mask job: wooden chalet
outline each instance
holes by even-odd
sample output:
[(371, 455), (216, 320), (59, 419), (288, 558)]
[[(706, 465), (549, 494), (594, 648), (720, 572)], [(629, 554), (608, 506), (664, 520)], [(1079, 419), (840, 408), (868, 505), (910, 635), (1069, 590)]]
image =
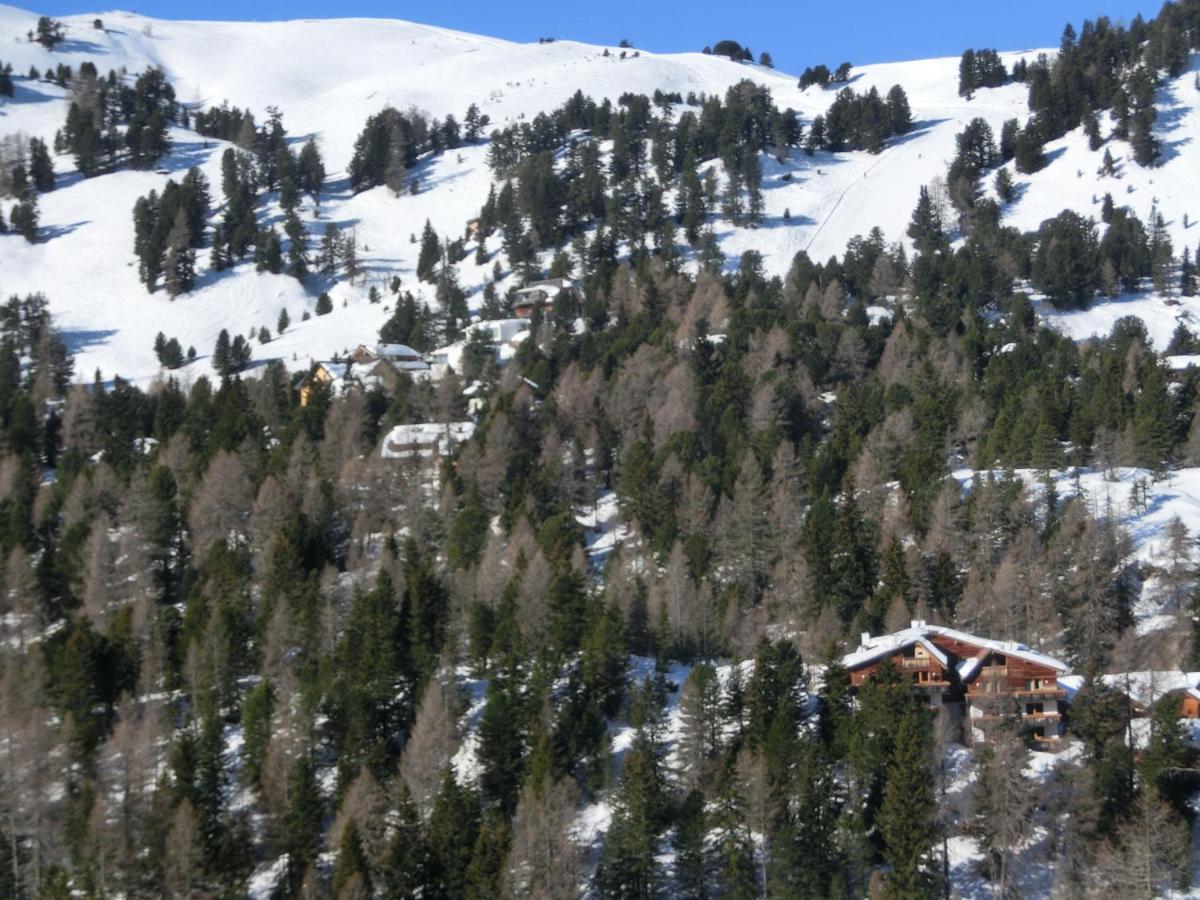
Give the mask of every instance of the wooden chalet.
[(1175, 692), (1179, 699), (1179, 718), (1195, 719), (1200, 718), (1200, 689), (1193, 687), (1181, 689)]
[(1055, 742), (1063, 735), (1061, 704), (1067, 693), (1058, 685), (1058, 677), (1069, 669), (1060, 661), (1015, 642), (997, 641), (915, 619), (909, 628), (893, 634), (875, 637), (863, 633), (860, 647), (842, 658), (852, 686), (857, 688), (874, 675), (886, 660), (911, 679), (913, 689), (922, 693), (931, 706), (944, 707), (964, 725), (964, 736), (972, 741), (985, 737), (989, 724), (1017, 710), (1035, 740)]
[(350, 375), (350, 364), (342, 362), (322, 361), (314, 364), (311, 370), (300, 383), (298, 389), (301, 406), (307, 406), (310, 401), (314, 391), (322, 387), (328, 388), (332, 392), (336, 392), (339, 388), (344, 390), (349, 381)]
[(517, 290), (513, 302), (513, 311), (516, 318), (529, 319), (536, 308), (542, 308), (543, 313), (549, 316), (553, 316), (560, 298), (565, 296), (577, 317), (583, 314), (583, 296), (580, 290), (570, 279), (556, 278), (534, 282)]

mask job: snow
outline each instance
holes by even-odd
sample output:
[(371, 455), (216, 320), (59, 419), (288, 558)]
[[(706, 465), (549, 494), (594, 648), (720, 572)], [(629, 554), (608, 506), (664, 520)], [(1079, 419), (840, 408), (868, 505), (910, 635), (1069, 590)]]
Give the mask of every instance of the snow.
[(463, 738), (459, 748), (451, 760), (457, 778), (463, 783), (477, 783), (480, 775), (481, 769), (478, 759), (479, 741), (478, 729), (486, 706), (487, 681), (473, 677), (469, 668), (460, 666), (455, 673), (468, 701), (468, 707), (460, 726)]
[(433, 455), (448, 456), (455, 446), (470, 439), (475, 429), (475, 423), (470, 421), (446, 423), (428, 423), (397, 425), (388, 432), (381, 445), (381, 455), (387, 459), (403, 459), (415, 456), (427, 457)]
[[(1132, 561), (1139, 564), (1143, 578), (1140, 596), (1133, 605), (1136, 631), (1140, 635), (1178, 626), (1180, 613), (1158, 575), (1168, 563), (1168, 526), (1177, 519), (1184, 525), (1193, 541), (1200, 532), (1200, 468), (1188, 467), (1168, 471), (1162, 480), (1156, 481), (1149, 470), (1137, 468), (1116, 468), (1108, 472), (1097, 469), (1084, 468), (1053, 472), (1051, 476), (1060, 502), (1074, 496), (1080, 497), (1093, 517), (1101, 519), (1111, 515), (1128, 535), (1133, 545)], [(1043, 493), (1042, 473), (1029, 469), (1016, 469), (1013, 474), (1024, 481), (1035, 499)], [(966, 491), (976, 478), (987, 478), (989, 473), (960, 468), (952, 474)], [(1146, 498), (1135, 510), (1130, 503), (1135, 484), (1145, 488)], [(1003, 473), (994, 472), (998, 479)]]
[[(433, 302), (432, 289), (413, 278), (419, 245), (409, 241), (428, 219), (440, 235), (454, 237), (476, 216), (491, 184), (486, 144), (463, 147), (419, 163), (422, 192), (397, 198), (383, 188), (350, 195), (345, 171), (355, 139), (367, 117), (390, 105), (461, 118), (472, 102), (499, 128), (556, 108), (579, 89), (597, 99), (661, 91), (717, 95), (744, 78), (769, 87), (778, 106), (796, 108), (805, 125), (832, 103), (836, 90), (798, 89), (793, 75), (701, 53), (620, 55), (618, 50), (570, 41), (522, 44), (396, 20), (346, 19), (253, 22), (163, 21), (124, 12), (101, 13), (105, 30), (92, 28), (93, 14), (64, 17), (68, 38), (53, 54), (24, 39), (38, 13), (0, 5), (2, 56), (17, 72), (15, 99), (0, 104), (0, 132), (52, 138), (66, 116), (63, 89), (22, 77), (29, 68), (94, 61), (101, 72), (162, 67), (186, 105), (215, 105), (226, 99), (263, 119), (268, 105), (280, 108), (292, 139), (317, 138), (330, 176), (320, 209), (307, 202), (300, 212), (315, 240), (326, 221), (355, 229), (366, 274), (359, 284), (332, 286), (333, 312), (301, 322), (325, 282), (303, 286), (288, 277), (255, 272), (247, 262), (217, 275), (202, 261), (197, 289), (172, 301), (139, 285), (132, 253), (132, 207), (136, 198), (199, 165), (217, 191), (224, 143), (176, 128), (174, 150), (157, 171), (124, 171), (82, 180), (67, 157), (56, 158), (60, 188), (40, 199), (45, 241), (31, 246), (13, 234), (0, 237), (0, 277), (9, 293), (44, 292), (77, 360), (77, 378), (124, 376), (144, 385), (161, 375), (151, 346), (158, 331), (196, 348), (199, 358), (176, 374), (186, 382), (213, 370), (208, 355), (221, 328), (238, 335), (273, 325), (286, 308), (293, 326), (264, 346), (252, 341), (255, 367), (276, 358), (297, 371), (374, 341), (394, 302), (385, 284), (395, 276), (422, 301)], [(878, 224), (888, 240), (902, 240), (920, 186), (943, 174), (955, 150), (955, 136), (970, 119), (983, 116), (997, 134), (1004, 119), (1028, 115), (1024, 84), (979, 91), (970, 102), (958, 97), (956, 57), (855, 67), (854, 89), (905, 87), (916, 126), (880, 153), (796, 154), (782, 163), (764, 156), (765, 224), (752, 230), (717, 222), (717, 234), (731, 266), (745, 249), (760, 252), (767, 274), (784, 274), (800, 249), (818, 261), (842, 252), (848, 239)], [(1005, 211), (1005, 223), (1031, 229), (1066, 206), (1094, 214), (1105, 188), (1145, 219), (1156, 198), (1177, 249), (1196, 238), (1182, 223), (1183, 213), (1200, 214), (1200, 185), (1182, 148), (1200, 131), (1194, 59), (1190, 71), (1162, 86), (1160, 135), (1167, 151), (1163, 166), (1145, 170), (1126, 161), (1127, 145), (1112, 144), (1121, 171), (1112, 180), (1093, 177), (1103, 151), (1091, 151), (1080, 131), (1049, 145), (1050, 165), (1035, 175), (1016, 175), (1017, 199)], [(1056, 325), (1081, 336), (1107, 331), (1108, 319), (1129, 311), (1145, 316), (1160, 347), (1178, 312), (1191, 313), (1200, 299), (1167, 308), (1155, 297), (1101, 304), (1085, 314), (1042, 313)], [(470, 256), (457, 267), (472, 309), (478, 310), (492, 260), (479, 267)], [(278, 205), (272, 201), (259, 218), (278, 220)], [(1002, 54), (1007, 65), (1038, 50)], [(366, 301), (371, 286), (381, 287), (382, 303)]]
[(617, 495), (611, 491), (606, 491), (598, 496), (592, 508), (586, 512), (576, 516), (576, 521), (585, 528), (585, 547), (589, 559), (596, 570), (602, 570), (609, 556), (630, 534), (627, 522), (621, 515)]
[[(1098, 469), (1084, 468), (1053, 472), (1052, 477), (1060, 499), (1064, 500), (1078, 493), (1095, 517), (1102, 518), (1110, 511), (1130, 536), (1135, 546), (1134, 556), (1137, 560), (1151, 565), (1161, 563), (1167, 548), (1167, 526), (1177, 517), (1194, 537), (1200, 533), (1200, 468), (1171, 469), (1163, 480), (1154, 481), (1151, 471), (1138, 468), (1117, 468), (1107, 473)], [(1016, 469), (1015, 475), (1024, 480), (1036, 496), (1042, 492), (1041, 474), (1031, 469)], [(1135, 482), (1145, 483), (1148, 495), (1145, 505), (1135, 510), (1130, 507), (1130, 499)], [(961, 468), (952, 474), (966, 490), (977, 476), (987, 478), (987, 473)]]
[(278, 886), (286, 871), (289, 859), (288, 855), (284, 854), (273, 861), (258, 868), (251, 877), (247, 886), (247, 900), (269, 900), (273, 897)]
[(1185, 370), (1191, 367), (1200, 366), (1200, 355), (1174, 355), (1165, 357), (1168, 366), (1174, 371)]

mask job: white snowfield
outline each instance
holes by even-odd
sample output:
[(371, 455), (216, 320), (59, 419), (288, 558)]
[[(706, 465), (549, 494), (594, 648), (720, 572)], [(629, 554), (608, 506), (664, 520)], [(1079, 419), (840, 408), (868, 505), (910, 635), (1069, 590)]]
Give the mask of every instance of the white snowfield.
[[(323, 285), (255, 272), (249, 260), (224, 273), (212, 273), (202, 250), (197, 288), (171, 302), (163, 291), (150, 296), (139, 282), (132, 248), (132, 208), (136, 198), (199, 165), (219, 200), (220, 156), (227, 145), (175, 128), (173, 153), (159, 165), (169, 173), (124, 171), (82, 180), (69, 156), (55, 159), (60, 187), (40, 199), (44, 241), (31, 246), (15, 235), (0, 236), (0, 290), (5, 294), (43, 291), (76, 356), (78, 378), (123, 376), (145, 384), (161, 374), (151, 346), (159, 330), (196, 350), (200, 358), (180, 373), (185, 380), (212, 371), (207, 357), (221, 328), (246, 335), (264, 325), (273, 332), (281, 309), (288, 309), (292, 327), (266, 345), (252, 341), (255, 365), (278, 358), (295, 370), (374, 340), (390, 311), (391, 293), (372, 306), (367, 291), (396, 276), (422, 300), (434, 298), (413, 276), (419, 245), (410, 241), (428, 218), (441, 236), (459, 237), (486, 197), (491, 180), (484, 144), (462, 147), (420, 164), (421, 194), (398, 197), (381, 188), (351, 196), (345, 170), (365, 120), (388, 105), (461, 119), (472, 102), (499, 127), (552, 110), (579, 90), (598, 100), (633, 93), (718, 94), (746, 77), (769, 87), (778, 106), (796, 108), (806, 126), (834, 100), (836, 89), (798, 91), (794, 75), (698, 53), (661, 55), (571, 42), (521, 44), (399, 21), (356, 19), (251, 23), (162, 21), (119, 11), (66, 17), (67, 39), (52, 53), (27, 40), (38, 13), (0, 5), (0, 59), (15, 69), (16, 97), (0, 101), (0, 135), (19, 133), (51, 139), (66, 117), (65, 91), (24, 77), (30, 69), (94, 62), (101, 74), (124, 69), (131, 77), (151, 65), (163, 68), (183, 103), (196, 107), (229, 103), (252, 110), (261, 123), (269, 106), (280, 109), (291, 139), (317, 138), (330, 176), (320, 208), (306, 202), (302, 211), (314, 250), (327, 220), (355, 230), (367, 277), (353, 286), (340, 282), (330, 290), (335, 309), (327, 317), (301, 322)], [(819, 261), (843, 252), (848, 239), (879, 225), (889, 241), (902, 240), (920, 186), (944, 174), (961, 127), (976, 115), (987, 119), (998, 136), (1003, 120), (1027, 117), (1026, 88), (1018, 83), (979, 92), (970, 103), (957, 96), (957, 57), (857, 67), (850, 80), (855, 91), (903, 85), (913, 110), (915, 128), (878, 154), (794, 154), (783, 165), (764, 157), (765, 224), (757, 229), (737, 229), (718, 219), (714, 226), (731, 266), (745, 249), (761, 252), (768, 273), (783, 275), (800, 249)], [(1200, 242), (1200, 229), (1183, 228), (1183, 215), (1200, 219), (1200, 180), (1194, 177), (1200, 121), (1193, 70), (1164, 87), (1160, 135), (1167, 150), (1164, 166), (1148, 171), (1128, 162), (1129, 146), (1113, 142), (1119, 178), (1096, 177), (1103, 151), (1092, 152), (1080, 132), (1050, 144), (1048, 169), (1033, 176), (1016, 175), (1017, 199), (1006, 212), (1006, 223), (1030, 229), (1067, 206), (1096, 216), (1105, 190), (1145, 218), (1156, 199), (1178, 248)], [(1107, 327), (1104, 309), (1134, 312), (1147, 303), (1166, 324), (1151, 329), (1156, 339), (1199, 300), (1165, 311), (1158, 298), (1103, 306), (1086, 318), (1055, 316), (1065, 330), (1079, 338)], [(476, 266), (472, 253), (458, 268), (473, 309), (493, 265)], [(260, 221), (279, 221), (275, 202), (260, 211)], [(1005, 63), (1038, 56), (1031, 50), (1004, 54)]]

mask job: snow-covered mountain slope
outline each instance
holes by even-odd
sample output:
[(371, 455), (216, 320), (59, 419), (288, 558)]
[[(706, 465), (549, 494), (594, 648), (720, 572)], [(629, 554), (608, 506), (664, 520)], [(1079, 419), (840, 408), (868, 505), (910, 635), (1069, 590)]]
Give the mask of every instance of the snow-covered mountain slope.
[[(255, 271), (249, 263), (218, 275), (202, 259), (197, 289), (171, 302), (162, 291), (151, 297), (138, 282), (132, 247), (132, 203), (197, 164), (216, 188), (223, 144), (177, 128), (165, 173), (124, 171), (91, 179), (80, 179), (69, 156), (56, 159), (60, 187), (41, 199), (41, 221), (47, 240), (33, 246), (12, 235), (0, 237), (0, 292), (44, 292), (77, 357), (79, 378), (120, 375), (144, 382), (160, 374), (151, 346), (159, 330), (202, 356), (184, 376), (209, 371), (205, 357), (222, 327), (235, 334), (273, 326), (286, 307), (293, 327), (268, 345), (254, 345), (255, 361), (281, 358), (296, 368), (375, 338), (389, 308), (367, 303), (368, 288), (396, 275), (420, 297), (414, 274), (418, 245), (410, 241), (428, 218), (441, 235), (458, 236), (485, 199), (491, 178), (484, 145), (465, 147), (423, 163), (421, 194), (396, 198), (382, 188), (351, 196), (344, 171), (366, 118), (388, 105), (459, 117), (475, 102), (497, 127), (554, 109), (578, 90), (597, 99), (657, 90), (717, 94), (746, 77), (769, 87), (778, 106), (796, 108), (805, 125), (833, 101), (835, 90), (798, 90), (794, 76), (698, 53), (620, 57), (619, 50), (571, 42), (520, 44), (398, 21), (353, 19), (267, 23), (174, 22), (115, 12), (65, 18), (68, 39), (51, 53), (25, 39), (38, 14), (0, 5), (0, 58), (22, 76), (30, 69), (93, 61), (101, 72), (162, 67), (181, 101), (194, 106), (229, 102), (251, 109), (261, 121), (269, 105), (280, 109), (291, 138), (317, 137), (331, 178), (319, 210), (307, 204), (302, 212), (315, 241), (324, 220), (355, 228), (368, 277), (360, 284), (335, 286), (333, 314), (301, 323), (319, 288)], [(820, 260), (842, 252), (848, 239), (878, 224), (889, 240), (901, 240), (920, 186), (945, 173), (962, 126), (980, 115), (998, 132), (1004, 119), (1027, 116), (1025, 87), (1017, 84), (978, 92), (970, 103), (957, 96), (957, 58), (857, 67), (851, 80), (855, 90), (903, 85), (917, 126), (877, 156), (863, 153), (796, 155), (786, 163), (764, 160), (765, 226), (738, 230), (718, 220), (716, 232), (730, 261), (749, 248), (761, 252), (768, 272), (783, 274), (799, 249)], [(1194, 83), (1191, 71), (1165, 87), (1161, 133), (1168, 155), (1162, 167), (1147, 171), (1126, 160), (1127, 145), (1113, 144), (1123, 173), (1109, 184), (1095, 177), (1101, 158), (1078, 132), (1048, 146), (1051, 164), (1036, 176), (1016, 176), (1018, 197), (1005, 220), (1028, 229), (1067, 206), (1094, 214), (1106, 189), (1144, 218), (1156, 199), (1178, 248), (1196, 242), (1200, 229), (1184, 229), (1181, 217), (1200, 218), (1200, 182), (1194, 177), (1200, 98)], [(0, 136), (18, 132), (50, 139), (65, 118), (64, 90), (18, 77), (14, 99), (0, 101)], [(488, 271), (467, 258), (458, 273), (474, 307)], [(1005, 53), (1006, 64), (1036, 52)]]

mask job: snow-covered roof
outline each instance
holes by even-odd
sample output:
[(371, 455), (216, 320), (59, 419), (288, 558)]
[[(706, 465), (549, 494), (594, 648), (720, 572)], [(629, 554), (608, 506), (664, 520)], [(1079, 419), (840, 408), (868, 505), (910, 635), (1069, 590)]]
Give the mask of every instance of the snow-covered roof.
[[(891, 634), (874, 637), (865, 634), (859, 648), (843, 657), (842, 664), (848, 669), (856, 669), (897, 652), (913, 644), (920, 644), (926, 648), (933, 647), (931, 637), (939, 636), (973, 646), (980, 650), (1000, 653), (1057, 670), (1065, 673), (1070, 668), (1059, 660), (1033, 650), (1022, 644), (1010, 641), (997, 641), (943, 626), (931, 625), (916, 619), (909, 628)], [(967, 680), (974, 675), (982, 659), (982, 653), (975, 657), (963, 660), (958, 669), (961, 679)], [(947, 662), (945, 654), (938, 649), (939, 659), (945, 666)]]
[(1164, 358), (1169, 368), (1173, 370), (1185, 370), (1191, 367), (1200, 367), (1200, 355), (1172, 355)]
[(329, 374), (332, 379), (337, 380), (344, 379), (348, 374), (350, 367), (348, 363), (327, 361), (317, 362), (317, 366)]
[(517, 295), (522, 295), (532, 293), (538, 291), (552, 291), (558, 292), (571, 289), (575, 286), (570, 279), (564, 278), (552, 278), (533, 282), (516, 291)]
[[(1200, 699), (1200, 672), (1169, 671), (1142, 671), (1122, 673), (1110, 673), (1101, 675), (1100, 680), (1106, 686), (1124, 693), (1139, 706), (1148, 709), (1166, 694), (1176, 692)], [(1063, 675), (1058, 678), (1059, 686), (1066, 690), (1069, 698), (1083, 686), (1085, 679), (1083, 675)]]
[(380, 357), (392, 359), (396, 358), (407, 359), (420, 360), (421, 354), (414, 349), (404, 344), (392, 343), (381, 343), (376, 346), (375, 350), (376, 354)]
[(434, 453), (445, 455), (451, 451), (454, 445), (469, 440), (475, 429), (475, 423), (470, 421), (446, 423), (423, 423), (400, 425), (393, 427), (384, 438), (381, 448), (381, 455), (385, 458), (407, 458), (413, 456), (428, 456)]
[(958, 674), (961, 681), (966, 682), (972, 678), (982, 663), (982, 656), (977, 656), (971, 658), (962, 660), (957, 667)]

